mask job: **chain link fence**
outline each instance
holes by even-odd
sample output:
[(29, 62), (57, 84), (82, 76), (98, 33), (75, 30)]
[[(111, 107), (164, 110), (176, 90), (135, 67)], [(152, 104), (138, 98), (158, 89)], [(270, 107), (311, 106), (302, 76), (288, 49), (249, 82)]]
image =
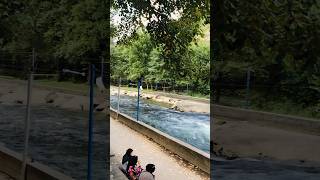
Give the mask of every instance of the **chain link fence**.
[[(209, 99), (209, 94), (210, 90), (209, 85), (202, 90), (203, 92), (199, 92), (199, 86), (196, 85), (188, 82), (187, 80), (183, 82), (180, 83), (163, 81), (157, 82), (149, 82), (145, 80), (141, 79), (141, 85), (142, 89), (146, 92), (159, 92), (173, 94), (189, 96), (207, 99)], [(131, 80), (127, 78), (123, 77), (119, 78), (111, 78), (110, 82), (112, 86), (118, 86), (120, 78), (121, 87), (133, 88), (137, 88), (138, 84), (138, 80)]]

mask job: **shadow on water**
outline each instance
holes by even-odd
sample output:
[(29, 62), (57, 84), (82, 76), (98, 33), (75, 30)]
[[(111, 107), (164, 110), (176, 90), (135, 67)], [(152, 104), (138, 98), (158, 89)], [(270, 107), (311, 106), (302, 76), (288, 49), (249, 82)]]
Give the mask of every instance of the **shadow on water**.
[[(143, 122), (156, 128), (157, 129), (183, 141), (196, 147), (204, 151), (209, 153), (210, 149), (210, 123), (209, 114), (194, 113), (188, 112), (180, 112), (163, 107), (160, 106), (141, 99), (140, 102), (140, 107), (139, 120)], [(132, 97), (124, 95), (120, 97), (120, 112), (128, 115), (136, 119), (137, 114), (137, 98)], [(111, 96), (111, 107), (117, 110), (117, 96)]]
[[(87, 113), (72, 111), (67, 111), (63, 109), (45, 106), (40, 106), (36, 107), (32, 107), (31, 114), (31, 126), (30, 137), (29, 154), (34, 160), (42, 163), (76, 179), (86, 179), (87, 161), (87, 128), (88, 117)], [(17, 105), (0, 105), (0, 142), (4, 143), (9, 148), (21, 153), (23, 149), (24, 131), (25, 106)], [(107, 122), (105, 118), (102, 114), (95, 114), (94, 131), (94, 144), (93, 179), (106, 179), (106, 155), (107, 135)]]

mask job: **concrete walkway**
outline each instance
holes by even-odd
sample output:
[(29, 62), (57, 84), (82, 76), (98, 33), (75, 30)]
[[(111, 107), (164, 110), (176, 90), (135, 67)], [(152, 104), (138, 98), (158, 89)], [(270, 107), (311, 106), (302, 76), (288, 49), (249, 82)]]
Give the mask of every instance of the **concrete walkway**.
[(110, 158), (110, 180), (127, 180), (126, 176), (120, 171), (118, 167), (119, 165), (119, 159), (112, 155)]
[(115, 155), (110, 159), (116, 162), (114, 165), (113, 163), (111, 169), (117, 169), (121, 161), (123, 155), (128, 148), (134, 149), (133, 154), (138, 156), (141, 165), (145, 168), (146, 164), (151, 163), (155, 164), (156, 166), (155, 176), (157, 180), (166, 180), (170, 179), (179, 180), (203, 180), (210, 179), (208, 175), (202, 172), (195, 169), (193, 165), (189, 164), (178, 158), (176, 156), (165, 150), (157, 144), (146, 137), (133, 130), (121, 123), (116, 120), (111, 119), (110, 124), (110, 145), (111, 155)]
[[(215, 142), (219, 144), (227, 154), (235, 154), (240, 157), (245, 158), (268, 158), (281, 161), (288, 161), (292, 163), (297, 163), (301, 165), (305, 165), (308, 163), (315, 163), (319, 165), (320, 161), (320, 136), (287, 130), (261, 124), (244, 121), (221, 120), (217, 119), (213, 127), (214, 137)], [(219, 124), (219, 121), (224, 123)]]

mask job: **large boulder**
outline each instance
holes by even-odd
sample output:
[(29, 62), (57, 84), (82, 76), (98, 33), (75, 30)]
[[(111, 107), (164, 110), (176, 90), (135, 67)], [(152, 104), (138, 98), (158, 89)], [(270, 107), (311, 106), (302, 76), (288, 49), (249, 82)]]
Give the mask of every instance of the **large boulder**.
[(51, 92), (47, 95), (46, 95), (45, 99), (44, 97), (46, 103), (52, 103), (58, 98), (58, 94), (55, 92)]
[(183, 100), (175, 102), (173, 107), (176, 109), (180, 110), (178, 111), (189, 112), (206, 113), (210, 113), (210, 104), (206, 103), (199, 102), (186, 100)]
[(175, 103), (169, 108), (171, 109), (182, 112), (183, 112), (185, 111), (181, 108), (180, 107), (177, 103)]
[(23, 104), (23, 100), (16, 100), (15, 102), (18, 104)]

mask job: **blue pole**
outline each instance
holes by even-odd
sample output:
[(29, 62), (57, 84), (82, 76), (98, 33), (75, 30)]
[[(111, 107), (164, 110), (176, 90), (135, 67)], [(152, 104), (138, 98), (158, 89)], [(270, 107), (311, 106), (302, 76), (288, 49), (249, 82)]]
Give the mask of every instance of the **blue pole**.
[(89, 112), (88, 137), (88, 149), (87, 174), (87, 180), (91, 180), (92, 178), (92, 159), (93, 155), (92, 155), (93, 129), (93, 94), (94, 88), (93, 90), (95, 75), (95, 66), (91, 64), (90, 67), (90, 99)]
[(250, 69), (248, 69), (247, 72), (247, 76), (246, 91), (246, 109), (248, 109), (250, 105), (250, 99), (249, 101), (250, 93), (250, 75), (251, 77), (250, 73)]
[(139, 105), (140, 91), (140, 78), (138, 81), (138, 93), (137, 106), (137, 121), (139, 121)]

